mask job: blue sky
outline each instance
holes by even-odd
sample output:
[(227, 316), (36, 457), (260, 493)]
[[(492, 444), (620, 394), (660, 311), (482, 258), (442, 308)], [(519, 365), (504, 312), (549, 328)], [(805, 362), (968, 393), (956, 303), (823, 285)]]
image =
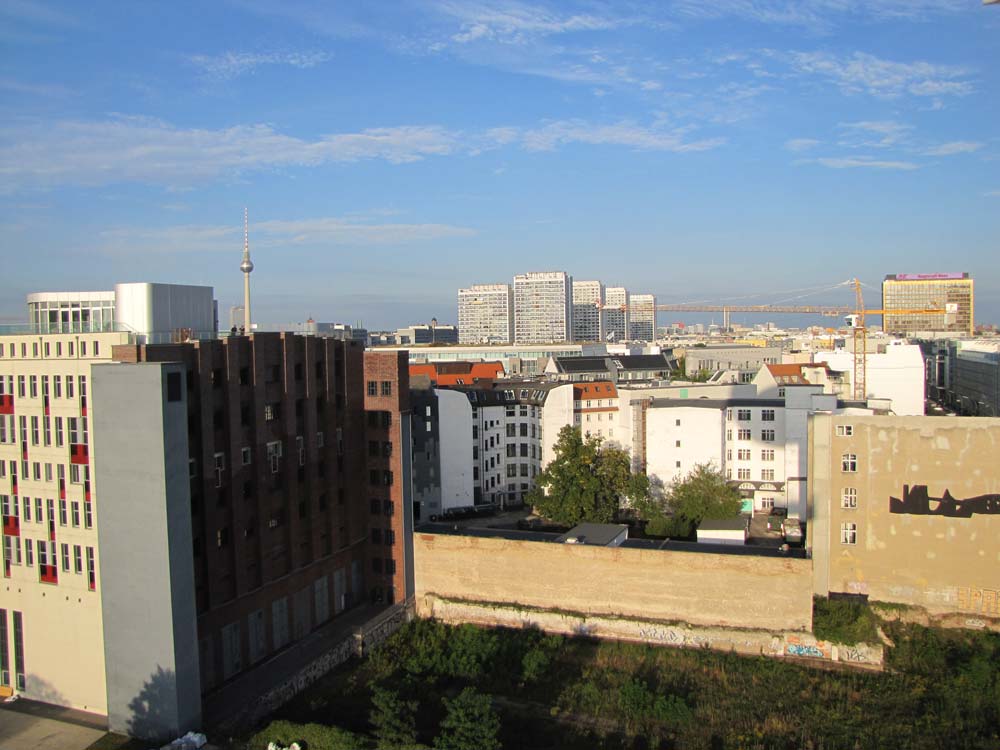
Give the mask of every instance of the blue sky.
[[(971, 271), (977, 282), (977, 320), (1000, 324), (1000, 7), (960, 0), (739, 0), (538, 4), (447, 0), (365, 3), (241, 0), (231, 2), (53, 3), (6, 0), (0, 7), (0, 233), (5, 278), (0, 289), (0, 318), (22, 319), (26, 292), (47, 289), (107, 289), (120, 280), (212, 284), (223, 312), (241, 296), (242, 207), (249, 207), (256, 320), (279, 323), (314, 318), (389, 327), (431, 319), (454, 322), (458, 286), (509, 280), (516, 272), (558, 269), (683, 302), (754, 296), (755, 304), (787, 299), (795, 289), (830, 286), (855, 275), (870, 285), (868, 305), (878, 306), (878, 284), (887, 272)], [(841, 292), (809, 297), (810, 302), (848, 302)]]

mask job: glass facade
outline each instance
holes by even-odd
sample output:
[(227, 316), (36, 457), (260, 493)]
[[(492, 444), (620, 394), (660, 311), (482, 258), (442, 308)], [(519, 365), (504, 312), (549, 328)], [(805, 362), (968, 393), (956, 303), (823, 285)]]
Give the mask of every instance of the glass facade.
[(94, 292), (69, 295), (47, 294), (29, 295), (28, 300), (29, 323), (33, 333), (76, 333), (109, 332), (114, 331), (115, 315), (115, 292)]
[[(963, 273), (960, 278), (901, 279), (896, 276), (888, 276), (883, 283), (883, 309), (887, 311), (882, 321), (885, 332), (905, 334), (917, 332), (951, 332), (972, 335), (974, 330), (974, 303), (973, 280)], [(944, 314), (918, 314), (892, 315), (888, 311), (897, 310), (940, 309), (945, 308), (951, 310), (948, 316)]]

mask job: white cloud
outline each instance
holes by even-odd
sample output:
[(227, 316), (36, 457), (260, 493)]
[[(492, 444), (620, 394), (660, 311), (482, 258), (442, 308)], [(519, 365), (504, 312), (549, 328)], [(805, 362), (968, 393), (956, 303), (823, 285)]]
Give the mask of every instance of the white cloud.
[(960, 141), (955, 141), (941, 144), (926, 150), (922, 154), (929, 156), (947, 156), (951, 155), (976, 152), (984, 146), (982, 142)]
[(641, 150), (680, 152), (689, 152), (709, 150), (725, 144), (724, 138), (710, 138), (693, 141), (684, 140), (688, 129), (681, 128), (666, 130), (645, 127), (626, 121), (610, 125), (595, 125), (582, 120), (563, 120), (549, 123), (540, 128), (527, 131), (523, 134), (523, 144), (529, 151), (540, 151), (551, 150), (561, 145), (576, 143), (595, 145), (609, 145), (626, 146)]
[(984, 193), (984, 197), (995, 197), (1000, 198), (1000, 190), (994, 190)]
[(534, 38), (578, 32), (607, 31), (632, 23), (625, 19), (586, 13), (563, 14), (534, 5), (511, 1), (485, 2), (443, 0), (432, 5), (437, 12), (461, 24), (460, 30), (451, 36), (451, 40), (459, 44), (465, 44), (486, 40), (509, 44), (526, 44)]
[[(405, 224), (367, 223), (348, 218), (322, 217), (302, 220), (270, 220), (251, 223), (251, 247), (258, 249), (280, 249), (295, 246), (305, 248), (328, 248), (332, 246), (391, 246), (452, 238), (473, 236), (476, 232), (472, 228), (441, 224)], [(98, 233), (97, 250), (111, 254), (162, 253), (201, 253), (230, 252), (242, 245), (242, 226), (177, 225), (163, 228), (133, 227), (116, 227)]]
[(829, 80), (847, 94), (863, 93), (881, 98), (892, 99), (908, 94), (914, 96), (964, 96), (973, 92), (973, 85), (968, 79), (971, 72), (961, 67), (935, 64), (923, 61), (907, 62), (896, 62), (882, 59), (866, 53), (857, 52), (849, 56), (838, 56), (825, 52), (790, 52), (785, 57), (794, 71), (800, 74), (813, 75)]
[(786, 141), (784, 145), (785, 149), (794, 152), (800, 152), (808, 150), (820, 144), (819, 140), (807, 138), (797, 138)]
[(906, 139), (912, 127), (906, 124), (887, 120), (883, 121), (860, 121), (840, 124), (840, 128), (845, 134), (845, 138), (840, 141), (840, 145), (856, 148), (887, 148), (896, 146)]
[(817, 31), (827, 31), (839, 21), (850, 22), (855, 20), (888, 21), (909, 20), (913, 21), (928, 20), (936, 15), (964, 10), (966, 5), (962, 0), (807, 0), (720, 0), (675, 0), (672, 6), (677, 13), (688, 17), (706, 20), (735, 17), (767, 24), (805, 27)]
[(398, 164), (415, 162), (432, 156), (471, 155), (509, 145), (535, 151), (549, 150), (563, 144), (621, 145), (638, 149), (683, 152), (705, 150), (723, 144), (723, 138), (686, 141), (687, 129), (667, 130), (624, 122), (604, 126), (581, 120), (554, 121), (533, 129), (498, 127), (478, 133), (464, 133), (432, 125), (373, 128), (355, 133), (328, 134), (310, 140), (284, 134), (265, 124), (246, 125), (216, 130), (178, 128), (156, 119), (123, 117), (103, 122), (59, 122), (49, 125), (23, 126), (0, 132), (0, 176), (5, 191), (59, 185), (100, 185), (129, 182), (163, 185), (175, 190), (218, 179), (231, 179), (245, 173), (375, 160)]
[(195, 55), (188, 58), (191, 63), (198, 67), (210, 78), (221, 81), (229, 80), (253, 71), (259, 67), (267, 65), (285, 65), (302, 69), (312, 68), (330, 60), (332, 56), (325, 52), (309, 52), (261, 53), (228, 51), (218, 56)]
[(437, 126), (406, 126), (327, 135), (310, 140), (283, 134), (264, 124), (244, 125), (217, 130), (178, 128), (157, 120), (124, 117), (104, 122), (66, 122), (7, 130), (0, 135), (7, 145), (0, 147), (0, 177), (9, 187), (62, 184), (93, 185), (120, 182), (138, 182), (183, 186), (252, 171), (377, 159), (399, 164), (452, 153), (459, 149), (458, 134)]
[(871, 157), (846, 157), (834, 158), (826, 157), (808, 161), (830, 168), (838, 169), (865, 168), (908, 171), (918, 169), (919, 165), (912, 162), (902, 161), (878, 160)]

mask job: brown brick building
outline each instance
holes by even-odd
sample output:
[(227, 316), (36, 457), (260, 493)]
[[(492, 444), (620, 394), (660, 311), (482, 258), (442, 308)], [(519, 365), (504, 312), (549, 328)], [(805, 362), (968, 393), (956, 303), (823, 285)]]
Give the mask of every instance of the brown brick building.
[[(392, 602), (404, 598), (404, 474), (403, 425), (408, 422), (408, 374), (405, 357), (366, 355), (358, 342), (284, 334), (259, 333), (183, 344), (118, 346), (113, 355), (118, 362), (182, 362), (186, 371), (193, 555), (202, 693), (210, 690), (363, 601)], [(377, 396), (367, 396), (370, 382), (376, 382)]]

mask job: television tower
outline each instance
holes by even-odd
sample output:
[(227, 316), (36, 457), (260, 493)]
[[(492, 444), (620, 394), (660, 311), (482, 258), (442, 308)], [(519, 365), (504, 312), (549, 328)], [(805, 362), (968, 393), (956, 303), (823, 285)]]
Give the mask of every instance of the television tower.
[(248, 212), (245, 207), (244, 216), (244, 245), (242, 261), (240, 265), (240, 269), (243, 273), (244, 277), (244, 334), (248, 336), (251, 332), (250, 283), (250, 273), (253, 271), (254, 267), (249, 255), (248, 228)]

